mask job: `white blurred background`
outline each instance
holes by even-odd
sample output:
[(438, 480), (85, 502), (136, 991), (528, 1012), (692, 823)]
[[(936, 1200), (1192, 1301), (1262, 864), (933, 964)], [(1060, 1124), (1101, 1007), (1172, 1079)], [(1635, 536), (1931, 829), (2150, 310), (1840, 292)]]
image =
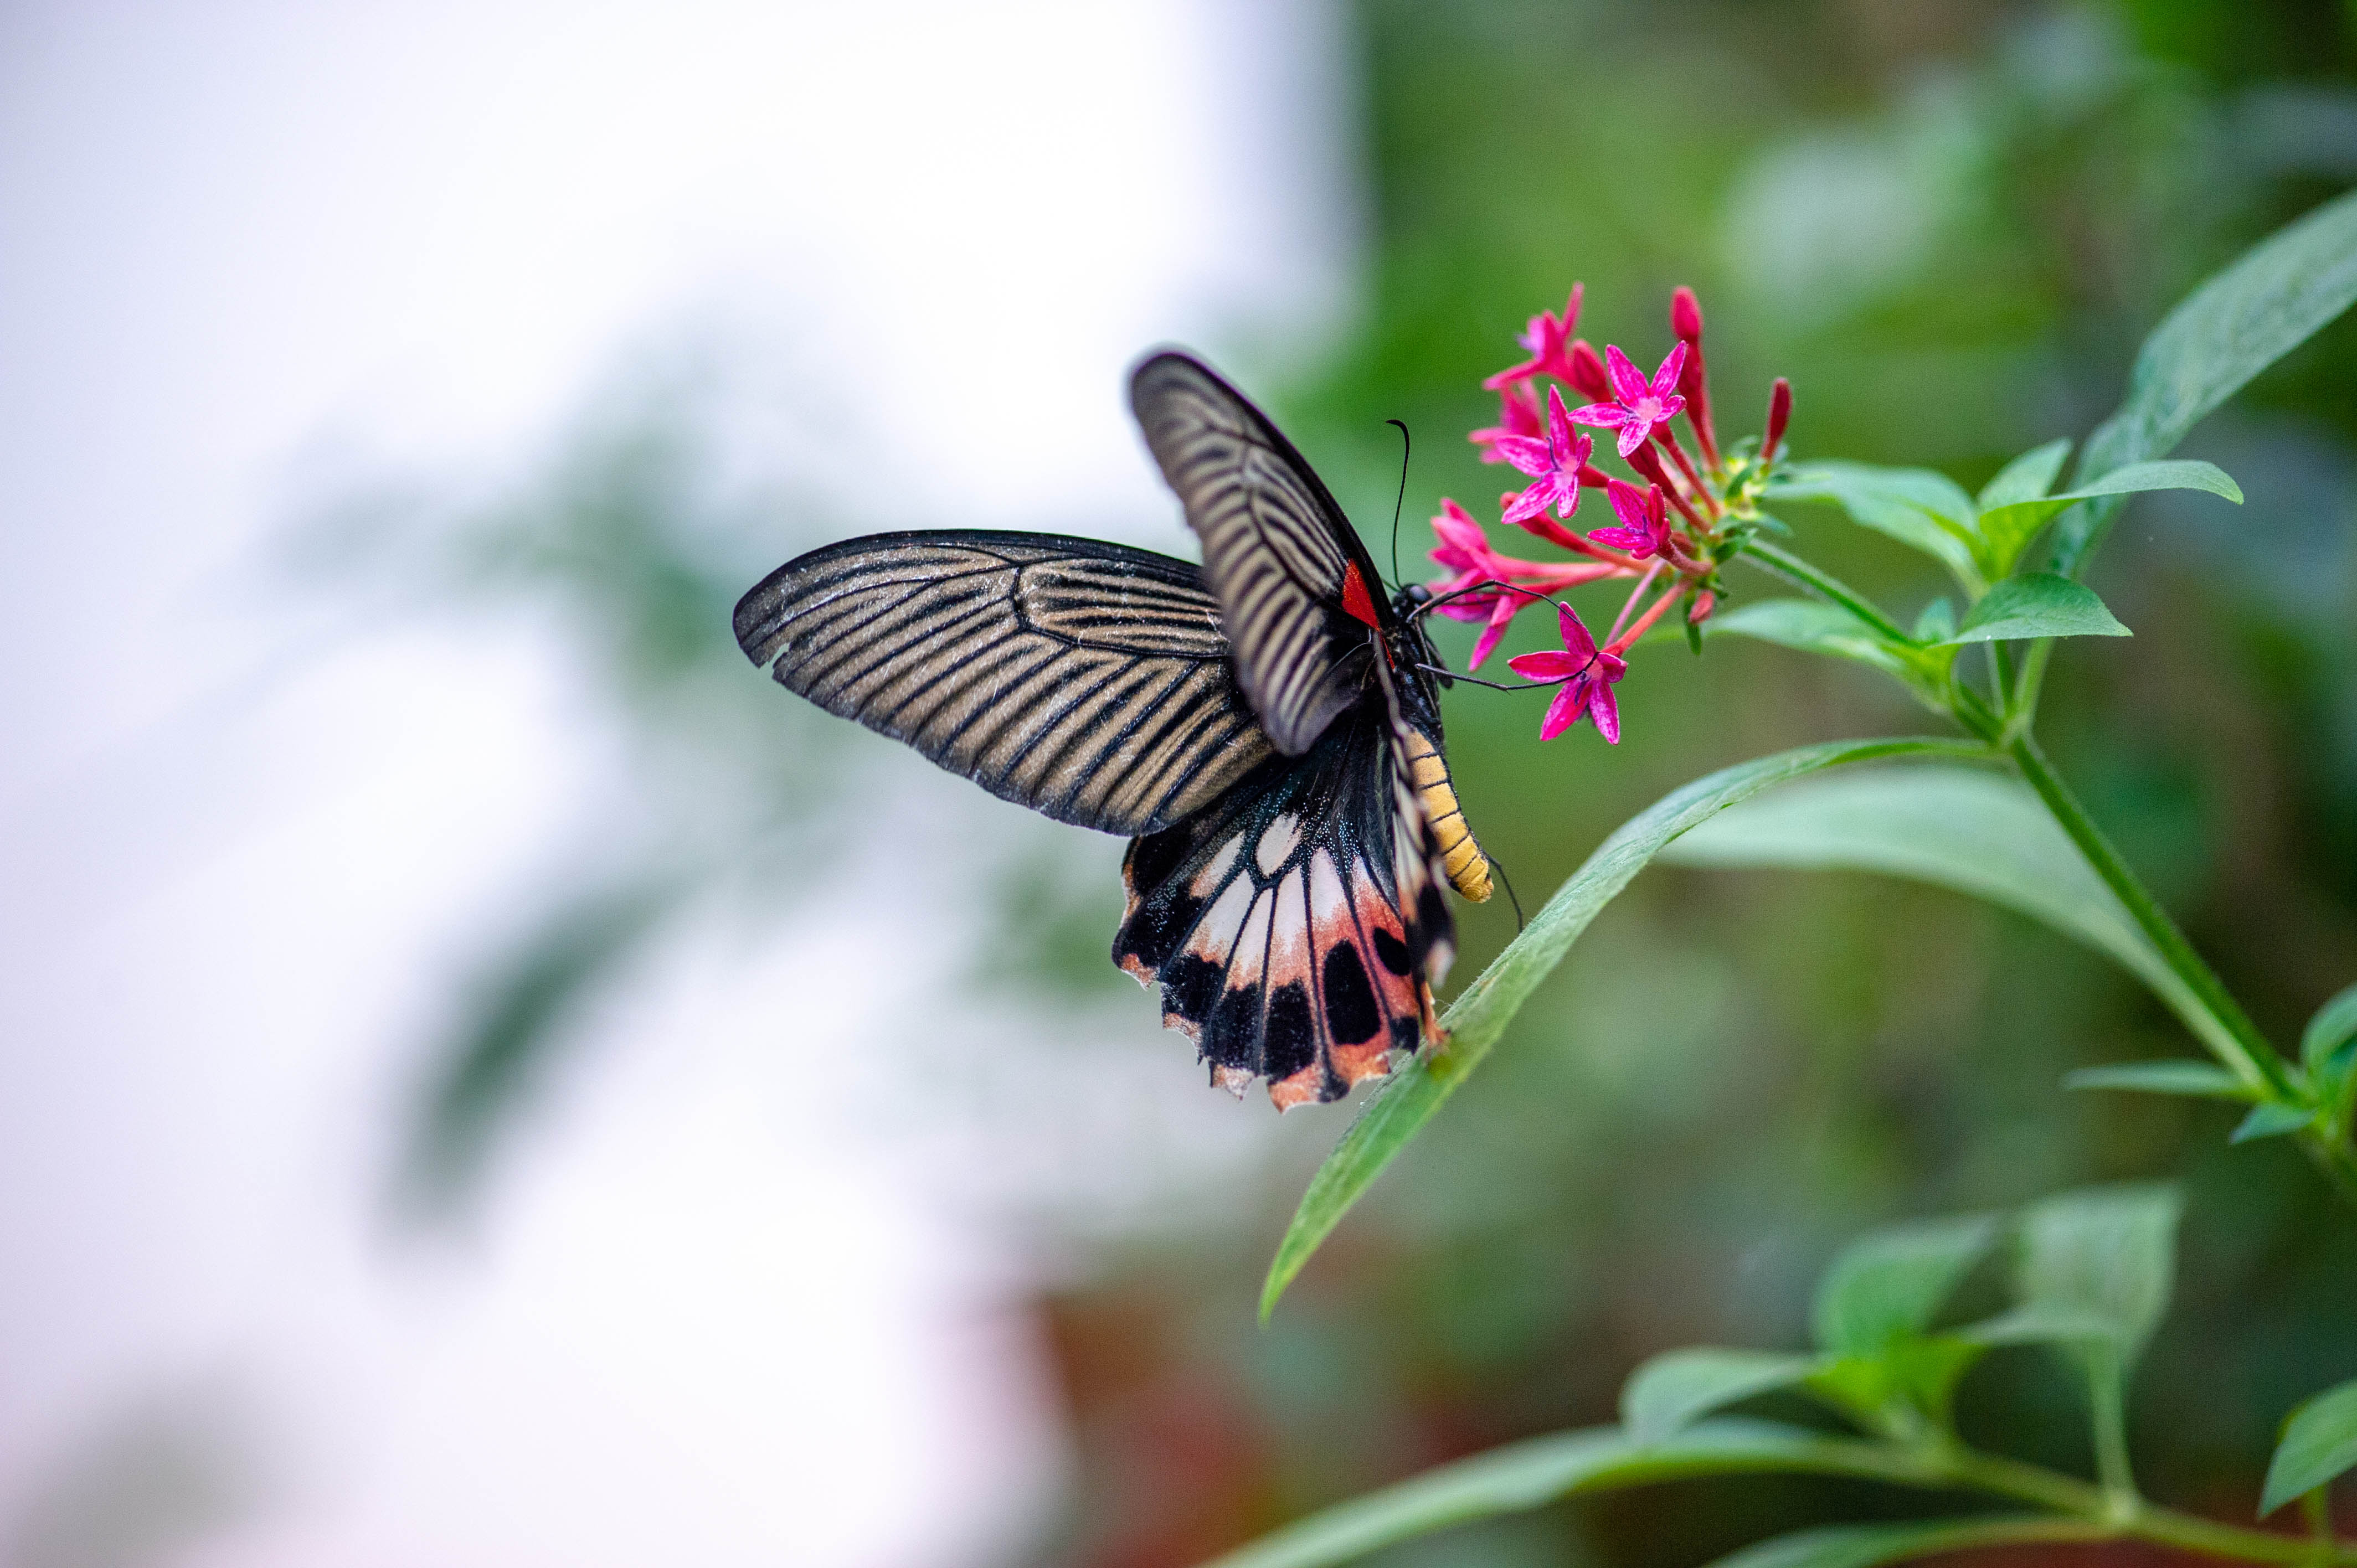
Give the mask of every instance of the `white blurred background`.
[[(1338, 14), (1320, 0), (870, 5), (17, 4), (0, 11), (0, 1552), (22, 1563), (983, 1563), (1019, 1550), (1053, 1514), (1064, 1460), (1060, 1415), (1028, 1320), (1008, 1307), (1051, 1260), (960, 1197), (954, 1141), (896, 1135), (904, 1087), (861, 1047), (904, 1030), (925, 912), (870, 877), (777, 934), (712, 922), (608, 1003), (595, 1031), (609, 1047), (533, 1120), (479, 1211), (454, 1239), (406, 1240), (383, 1214), (399, 1120), (474, 940), (503, 931), (622, 764), (544, 638), (458, 623), (341, 626), (305, 613), (271, 564), (305, 498), (356, 473), (445, 472), (494, 482), (557, 436), (619, 363), (680, 338), (749, 348), (773, 392), (832, 411), (845, 433), (804, 458), (849, 504), (886, 522), (1081, 527), (1181, 547), (1120, 395), (1122, 372), (1158, 339), (1219, 349), (1294, 344), (1349, 319), (1359, 176), (1351, 164), (1349, 48)], [(1170, 1084), (1200, 1082), (1134, 1005), (1119, 1047)], [(1266, 1114), (1228, 1112), (1208, 1160), (1247, 1157)], [(1147, 1136), (1107, 1185), (1157, 1181)], [(918, 810), (963, 812), (963, 796), (920, 792)]]

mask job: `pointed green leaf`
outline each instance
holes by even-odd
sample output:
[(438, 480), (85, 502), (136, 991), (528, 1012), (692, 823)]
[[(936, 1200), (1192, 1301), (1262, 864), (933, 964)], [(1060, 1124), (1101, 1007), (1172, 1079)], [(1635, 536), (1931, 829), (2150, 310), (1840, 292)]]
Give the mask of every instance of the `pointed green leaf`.
[(2094, 593), (2081, 584), (2051, 573), (2030, 573), (1999, 582), (1971, 608), (1950, 645), (2014, 639), (2089, 635), (2130, 636), (2132, 632), (2114, 618)]
[(1835, 1261), (1820, 1282), (1813, 1303), (1813, 1326), (1819, 1347), (1833, 1353), (1878, 1356), (1896, 1341), (1921, 1334), (1962, 1278), (1989, 1249), (1997, 1231), (1994, 1216), (1972, 1215), (1898, 1225), (1871, 1232), (1852, 1242)]
[(1832, 604), (1796, 598), (1772, 598), (1754, 602), (1714, 617), (1704, 625), (1707, 636), (1738, 635), (1801, 650), (1847, 659), (1875, 666), (1903, 680), (1912, 680), (1913, 671), (1902, 650), (1880, 637), (1855, 617)]
[(2105, 1065), (2074, 1071), (2065, 1077), (2064, 1087), (2073, 1090), (2115, 1090), (2170, 1095), (2248, 1101), (2254, 1091), (2226, 1069), (2197, 1059), (2173, 1059)]
[[(1922, 1418), (1943, 1426), (1949, 1424), (1953, 1391), (1963, 1376), (1988, 1348), (1987, 1343), (1962, 1334), (1939, 1334), (1893, 1340), (1878, 1354), (1835, 1356), (1805, 1382), (1809, 1391), (1845, 1410), (1871, 1429), (1890, 1435), (1911, 1437), (1919, 1432)], [(1913, 1414), (1904, 1423), (1892, 1419), (1894, 1404)]]
[(2302, 1037), (2301, 1051), (2303, 1062), (2312, 1068), (2321, 1064), (2338, 1049), (2357, 1037), (2357, 985), (2349, 986), (2324, 1004), (2309, 1022)]
[(1890, 468), (1847, 462), (1826, 462), (1792, 467), (1767, 491), (1770, 501), (1813, 500), (1836, 503), (1857, 522), (1932, 556), (1945, 564), (1970, 594), (1979, 593), (1986, 582), (1975, 553), (1973, 531), (1975, 510), (1970, 495), (1943, 475), (1929, 469)]
[[(2081, 454), (2077, 473), (2083, 479), (2167, 454), (2203, 418), (2265, 369), (2357, 303), (2357, 191), (2331, 199), (2277, 231), (2199, 286), (2166, 317), (2141, 348), (2122, 407), (2091, 435)], [(2052, 564), (2063, 575), (2080, 577), (2121, 503), (2101, 499), (2061, 521)]]
[(1621, 1420), (1632, 1441), (1652, 1444), (1671, 1436), (1697, 1419), (1748, 1398), (1800, 1382), (1822, 1368), (1818, 1357), (1735, 1348), (1691, 1348), (1664, 1352), (1644, 1362), (1626, 1381), (1620, 1398)]
[(2114, 958), (2145, 982), (2199, 1037), (2227, 1049), (2239, 1048), (2150, 943), (2030, 790), (2012, 779), (1948, 764), (1875, 769), (1857, 777), (1807, 780), (1704, 823), (1664, 851), (1664, 859), (1679, 865), (1864, 870), (1925, 881), (1985, 899), (2039, 919)]
[(2167, 1185), (2130, 1185), (2073, 1191), (2032, 1205), (2019, 1219), (2016, 1288), (2023, 1305), (2064, 1318), (2084, 1318), (2115, 1348), (2124, 1364), (2132, 1364), (2166, 1309), (2170, 1292), (2180, 1196)]
[(1919, 615), (1911, 635), (1921, 643), (1936, 643), (1953, 635), (1956, 626), (1954, 607), (1943, 596), (1931, 601)]
[(1976, 504), (1982, 512), (2014, 503), (2043, 498), (2049, 493), (2071, 451), (2072, 440), (2065, 437), (2032, 449), (2009, 462), (1980, 492)]
[(1957, 1337), (1985, 1348), (2041, 1344), (2079, 1344), (2107, 1339), (2112, 1336), (2110, 1319), (2093, 1313), (2045, 1304), (2018, 1305), (1993, 1317), (1956, 1329)]
[(1207, 1564), (1204, 1568), (1318, 1568), (1342, 1563), (1395, 1542), (1473, 1520), (1535, 1509), (1566, 1496), (1703, 1476), (1783, 1473), (1889, 1476), (1890, 1465), (1878, 1446), (1767, 1423), (1720, 1418), (1695, 1424), (1672, 1441), (1652, 1445), (1634, 1443), (1619, 1427), (1588, 1429), (1529, 1439), (1444, 1466), (1309, 1516)]
[(1482, 1061), (1528, 996), (1563, 958), (1596, 916), (1664, 845), (1728, 807), (1763, 789), (1834, 767), (1897, 756), (1970, 753), (1977, 748), (1952, 739), (1913, 737), (1823, 744), (1759, 758), (1715, 773), (1675, 790), (1618, 829), (1555, 893), (1525, 929), (1452, 1004), (1441, 1022), (1449, 1038), (1445, 1047), (1422, 1051), (1383, 1084), (1313, 1178), (1280, 1245), (1265, 1281), (1261, 1309), (1264, 1318), (1315, 1250), (1382, 1170)]
[(1792, 1533), (1752, 1545), (1717, 1560), (1709, 1568), (1865, 1568), (1953, 1552), (2034, 1542), (2102, 1540), (2111, 1533), (2107, 1527), (2092, 1521), (2050, 1514), (1982, 1516), (1941, 1520), (1829, 1526)]
[(2212, 464), (2194, 461), (2155, 461), (2126, 465), (2065, 494), (2018, 500), (1983, 511), (1978, 526), (1985, 542), (1983, 566), (1995, 578), (2009, 573), (2021, 552), (2053, 518), (2085, 499), (2161, 490), (2200, 490), (2241, 504), (2244, 497), (2233, 479)]
[(2264, 1518), (2294, 1498), (2325, 1485), (2357, 1466), (2357, 1380), (2352, 1380), (2313, 1397), (2292, 1411), (2266, 1476), (2258, 1516)]
[(2309, 1125), (2315, 1119), (2314, 1109), (2276, 1101), (2269, 1101), (2255, 1105), (2230, 1136), (2230, 1143), (2238, 1144), (2293, 1133)]

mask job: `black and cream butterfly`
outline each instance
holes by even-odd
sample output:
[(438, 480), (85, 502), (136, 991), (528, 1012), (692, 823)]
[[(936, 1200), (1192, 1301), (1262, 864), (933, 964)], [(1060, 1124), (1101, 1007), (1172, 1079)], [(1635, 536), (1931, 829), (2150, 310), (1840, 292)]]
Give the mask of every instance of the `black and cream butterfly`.
[(1441, 881), (1476, 901), (1490, 896), (1489, 866), (1464, 822), (1445, 763), (1432, 649), (1414, 611), (1421, 589), (1383, 599), (1368, 553), (1324, 484), (1265, 415), (1206, 366), (1179, 352), (1148, 357), (1132, 375), (1131, 403), (1147, 443), (1202, 545), (1203, 565), (1103, 542), (1025, 532), (929, 531), (877, 534), (822, 548), (780, 566), (737, 606), (734, 630), (749, 659), (819, 706), (898, 739), (997, 795), (1069, 823), (1133, 836), (1123, 867), (1128, 900), (1112, 956), (1141, 983), (1160, 985), (1165, 1024), (1192, 1037), (1217, 1082), (1239, 1093), (1262, 1076), (1279, 1107), (1334, 1099), (1437, 1034), (1431, 997), (1453, 951)]

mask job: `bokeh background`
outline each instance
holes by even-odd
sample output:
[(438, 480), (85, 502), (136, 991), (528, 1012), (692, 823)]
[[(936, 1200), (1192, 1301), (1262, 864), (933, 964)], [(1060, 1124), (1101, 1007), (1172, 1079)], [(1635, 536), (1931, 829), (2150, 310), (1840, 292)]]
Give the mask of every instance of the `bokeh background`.
[[(1587, 281), (1586, 335), (1658, 358), (1673, 285), (1701, 291), (1723, 432), (1750, 430), (1772, 375), (1792, 378), (1800, 454), (1935, 465), (1975, 485), (2014, 452), (2100, 419), (2144, 330), (2208, 269), (2357, 177), (2357, 8), (2323, 0), (1140, 3), (1135, 5), (14, 4), (0, 9), (0, 629), (7, 738), (0, 765), (0, 1558), (20, 1564), (1184, 1564), (1358, 1489), (1512, 1436), (1601, 1421), (1635, 1361), (1678, 1343), (1797, 1344), (1814, 1270), (1858, 1228), (2139, 1175), (2188, 1180), (2179, 1300), (2136, 1388), (2135, 1438), (2156, 1495), (2244, 1512), (2285, 1409), (2357, 1366), (2357, 1225), (2279, 1144), (2228, 1151), (2223, 1111), (2060, 1090), (2070, 1068), (2184, 1049), (2175, 1024), (2124, 975), (2042, 929), (1935, 891), (1862, 877), (1652, 870), (1596, 926), (1478, 1079), (1353, 1215), (1265, 1330), (1252, 1309), (1273, 1240), (1349, 1107), (1277, 1115), (1215, 1092), (1103, 952), (1118, 908), (1117, 842), (1039, 822), (777, 692), (733, 648), (727, 608), (770, 565), (832, 537), (944, 523), (1077, 531), (1189, 553), (1122, 409), (1124, 367), (1157, 340), (1204, 349), (1277, 412), (1380, 547), (1405, 418), (1416, 434), (1404, 552), (1444, 493), (1480, 509), (1500, 485), (1463, 442), (1524, 317)], [(2156, 497), (2126, 514), (2097, 580), (2136, 638), (2068, 649), (2050, 686), (2048, 746), (2266, 1027), (2283, 1038), (2357, 966), (2357, 329), (2345, 321), (2258, 382), (2188, 446), (2241, 479), (2247, 507)], [(1627, 740), (1538, 743), (1528, 703), (1459, 687), (1447, 718), (1470, 819), (1534, 902), (1627, 814), (1693, 775), (1767, 749), (1916, 725), (1865, 672), (1719, 642), (1704, 658), (1649, 648), (1621, 687)], [(1854, 1487), (1758, 1483), (1658, 1489), (1418, 1542), (1386, 1563), (1694, 1563), (1777, 1526), (1907, 1506)], [(2024, 1455), (2079, 1463), (2082, 1423), (2063, 1383), (2028, 1350), (1997, 1357), (1967, 1385), (1967, 1428)], [(1805, 551), (1910, 612), (1940, 590), (1927, 564), (1829, 515), (1794, 514)], [(1512, 935), (1504, 900), (1465, 912), (1461, 980)]]

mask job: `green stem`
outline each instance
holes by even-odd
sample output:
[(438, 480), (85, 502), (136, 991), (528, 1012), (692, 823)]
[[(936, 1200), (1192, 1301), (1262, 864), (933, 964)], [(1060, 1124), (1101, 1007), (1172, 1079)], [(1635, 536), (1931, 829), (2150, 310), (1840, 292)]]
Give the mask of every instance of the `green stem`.
[(1850, 1463), (1837, 1466), (1849, 1473), (1921, 1487), (1958, 1487), (2032, 1504), (2067, 1517), (2087, 1539), (2133, 1538), (2222, 1557), (2263, 1563), (2357, 1565), (2357, 1541), (2296, 1537), (2226, 1525), (2157, 1505), (2035, 1466), (1949, 1444), (1904, 1451), (1886, 1444), (1845, 1444)]
[(2097, 1475), (2114, 1509), (2131, 1514), (2138, 1501), (2126, 1435), (2126, 1392), (2120, 1354), (2115, 1345), (2093, 1346), (2089, 1353), (2088, 1372)]
[[(2006, 744), (2007, 754), (2104, 882), (2108, 886), (2214, 1027), (2195, 1031), (2216, 1057), (2264, 1101), (2306, 1108), (2310, 1104), (2284, 1061), (2167, 913), (2146, 888), (2054, 769), (2024, 725)], [(2357, 1203), (2357, 1156), (2345, 1128), (2312, 1126), (2298, 1136), (2342, 1196)]]
[(2214, 1054), (2250, 1088), (2273, 1100), (2300, 1103), (2283, 1061), (2156, 899), (2147, 891), (2057, 773), (2027, 731), (2015, 734), (2006, 749), (2022, 775), (2169, 966), (2224, 1031), (2209, 1038)]
[(1773, 575), (1807, 588), (1845, 609), (1889, 639), (1906, 646), (1913, 642), (1909, 633), (1861, 595), (1804, 560), (1754, 538), (1745, 542), (1741, 556)]

